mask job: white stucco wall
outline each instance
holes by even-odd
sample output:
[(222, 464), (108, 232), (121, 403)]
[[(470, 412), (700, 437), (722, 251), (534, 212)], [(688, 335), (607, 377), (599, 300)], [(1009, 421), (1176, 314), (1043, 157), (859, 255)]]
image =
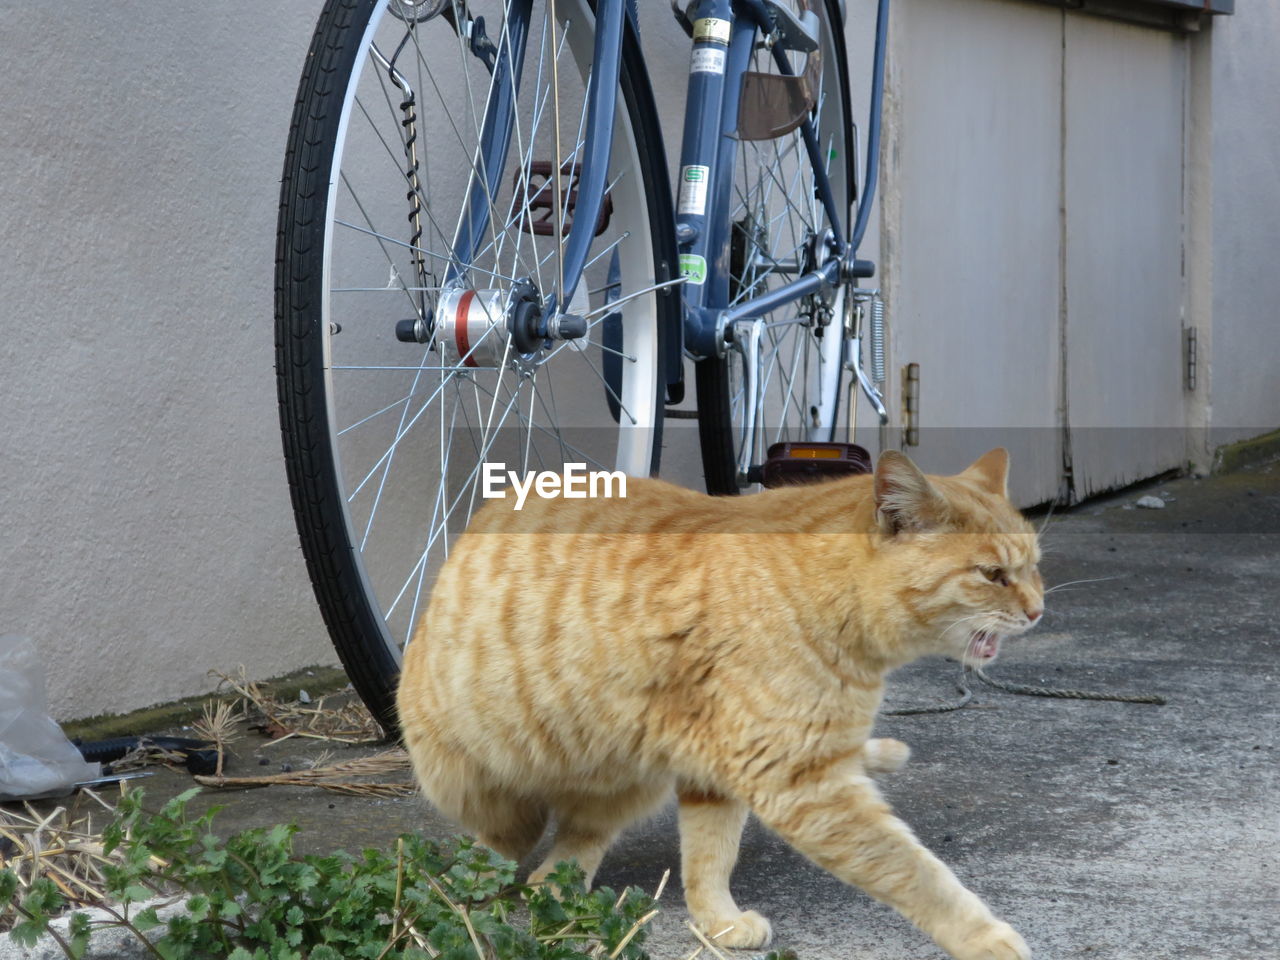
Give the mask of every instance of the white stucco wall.
[(299, 72), (318, 2), (261, 3), (237, 0), (212, 5), (125, 0), (105, 6), (4, 2), (0, 4), (0, 231), (6, 251), (0, 271), (0, 396), (3, 413), (0, 483), (0, 631), (36, 638), (49, 671), (52, 709), (60, 719), (119, 711), (211, 689), (208, 671), (244, 664), (262, 678), (333, 658), (310, 593), (293, 526), (280, 450), (273, 374), (272, 283), (276, 200), (285, 136)]

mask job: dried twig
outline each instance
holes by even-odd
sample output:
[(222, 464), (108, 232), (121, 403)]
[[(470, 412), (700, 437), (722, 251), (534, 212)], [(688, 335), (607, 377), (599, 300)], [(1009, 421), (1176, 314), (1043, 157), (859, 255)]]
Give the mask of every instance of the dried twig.
[(437, 894), (459, 917), (467, 930), (477, 955), (478, 960), (486, 960), (485, 952), (482, 947), (468, 913), (464, 910), (450, 898), (435, 878), (428, 874), (424, 874), (425, 879)]
[(217, 671), (210, 671), (211, 675), (218, 677), (223, 685), (230, 687), (241, 699), (246, 707), (251, 707), (265, 717), (267, 721), (277, 724), (281, 727), (285, 726), (275, 714), (283, 709), (284, 705), (264, 693), (256, 682), (248, 680), (246, 668), (241, 664), (236, 675), (224, 674)]
[(632, 926), (609, 955), (610, 960), (615, 960), (621, 953), (626, 946), (646, 924), (660, 913), (659, 909), (654, 909), (639, 918)]
[(246, 788), (272, 786), (309, 786), (357, 796), (411, 796), (415, 788), (411, 782), (366, 782), (358, 778), (374, 776), (409, 768), (408, 754), (398, 748), (370, 756), (283, 774), (256, 777), (197, 776), (193, 779), (200, 784), (218, 788)]
[(716, 934), (710, 939), (700, 931), (692, 921), (685, 921), (688, 927), (702, 944), (700, 948), (690, 955), (691, 960), (699, 955), (703, 949), (709, 950), (711, 954), (720, 960), (727, 960), (724, 954), (717, 949), (712, 940), (721, 937), (733, 927), (730, 927)]
[(162, 748), (142, 738), (138, 744), (118, 760), (111, 762), (112, 772), (120, 773), (154, 766), (158, 764), (179, 768), (185, 767), (188, 759), (184, 752)]
[(664, 872), (652, 898), (655, 902), (659, 901), (665, 890), (672, 871), (668, 868)]

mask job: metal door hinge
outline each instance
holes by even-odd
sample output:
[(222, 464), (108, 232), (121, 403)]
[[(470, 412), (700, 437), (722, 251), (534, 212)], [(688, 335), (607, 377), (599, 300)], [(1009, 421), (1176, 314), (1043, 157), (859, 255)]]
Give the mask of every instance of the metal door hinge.
[(903, 406), (904, 416), (902, 446), (919, 446), (920, 364), (911, 362), (903, 368)]

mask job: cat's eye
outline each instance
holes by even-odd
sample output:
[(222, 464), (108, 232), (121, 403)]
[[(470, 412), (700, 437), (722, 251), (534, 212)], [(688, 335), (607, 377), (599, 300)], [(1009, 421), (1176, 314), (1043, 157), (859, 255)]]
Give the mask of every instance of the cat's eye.
[(997, 583), (1003, 586), (1008, 586), (1009, 582), (1007, 574), (1003, 567), (996, 566), (979, 566), (978, 569), (987, 580), (993, 583)]

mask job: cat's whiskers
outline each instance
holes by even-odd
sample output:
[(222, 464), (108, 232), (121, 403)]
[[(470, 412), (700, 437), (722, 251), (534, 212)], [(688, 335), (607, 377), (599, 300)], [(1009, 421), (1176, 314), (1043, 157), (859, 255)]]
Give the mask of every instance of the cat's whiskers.
[(938, 635), (937, 639), (941, 640), (951, 629), (960, 624), (973, 620), (989, 616), (987, 613), (977, 613), (957, 618), (946, 625)]
[(1050, 502), (1046, 515), (1037, 533), (1037, 538), (1042, 537), (1052, 518), (1054, 509), (1056, 505), (1054, 502)]
[[(991, 618), (989, 613), (982, 612), (958, 618), (947, 625), (938, 635), (935, 642), (942, 641), (950, 630), (959, 625), (971, 621), (981, 619), (985, 620), (989, 623)], [(983, 632), (979, 630), (970, 633)]]
[(1044, 591), (1044, 597), (1056, 591), (1079, 584), (1083, 584), (1110, 581), (1122, 579), (1119, 575), (1110, 577), (1096, 578), (1090, 578), (1077, 580), (1055, 585), (1049, 588)]

